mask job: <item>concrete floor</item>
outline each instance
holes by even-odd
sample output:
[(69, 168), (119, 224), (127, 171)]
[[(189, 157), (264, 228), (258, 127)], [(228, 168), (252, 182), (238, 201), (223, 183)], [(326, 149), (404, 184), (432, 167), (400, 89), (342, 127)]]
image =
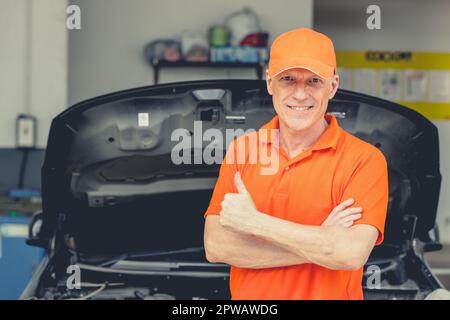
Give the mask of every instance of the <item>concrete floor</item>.
[(450, 245), (444, 245), (444, 247), (441, 251), (426, 253), (425, 256), (433, 272), (439, 279), (446, 288), (450, 290)]

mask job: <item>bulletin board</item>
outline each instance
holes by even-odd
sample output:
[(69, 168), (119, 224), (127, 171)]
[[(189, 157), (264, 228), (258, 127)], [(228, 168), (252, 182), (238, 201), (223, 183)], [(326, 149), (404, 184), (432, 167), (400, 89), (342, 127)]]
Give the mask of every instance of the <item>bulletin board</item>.
[(395, 51), (336, 51), (337, 62), (341, 88), (364, 93), (399, 103), (417, 111), (430, 119), (450, 119), (450, 53)]

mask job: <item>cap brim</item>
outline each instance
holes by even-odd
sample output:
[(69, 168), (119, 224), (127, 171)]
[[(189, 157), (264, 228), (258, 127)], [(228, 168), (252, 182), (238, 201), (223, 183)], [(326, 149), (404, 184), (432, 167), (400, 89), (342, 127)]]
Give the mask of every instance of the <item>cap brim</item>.
[(284, 71), (295, 68), (299, 68), (306, 69), (314, 73), (323, 78), (330, 78), (335, 72), (335, 67), (327, 65), (319, 61), (312, 59), (308, 58), (296, 57), (298, 58), (285, 59), (281, 62), (272, 64), (269, 63), (269, 67), (268, 72), (270, 77), (274, 77)]

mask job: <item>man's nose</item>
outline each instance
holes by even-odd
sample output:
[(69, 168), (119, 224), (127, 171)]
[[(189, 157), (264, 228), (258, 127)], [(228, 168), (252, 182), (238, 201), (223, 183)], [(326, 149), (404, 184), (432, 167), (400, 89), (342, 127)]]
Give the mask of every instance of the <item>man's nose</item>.
[(302, 100), (307, 97), (307, 93), (305, 83), (304, 81), (296, 81), (294, 88), (293, 95), (297, 100)]

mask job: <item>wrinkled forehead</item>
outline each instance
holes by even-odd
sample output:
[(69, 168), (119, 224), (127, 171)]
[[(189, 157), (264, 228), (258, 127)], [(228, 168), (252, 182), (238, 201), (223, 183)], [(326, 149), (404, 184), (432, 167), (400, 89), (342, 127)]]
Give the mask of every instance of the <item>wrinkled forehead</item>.
[(297, 78), (302, 78), (317, 77), (323, 79), (325, 79), (324, 78), (315, 73), (308, 69), (304, 68), (290, 68), (279, 73), (276, 77), (291, 76)]

